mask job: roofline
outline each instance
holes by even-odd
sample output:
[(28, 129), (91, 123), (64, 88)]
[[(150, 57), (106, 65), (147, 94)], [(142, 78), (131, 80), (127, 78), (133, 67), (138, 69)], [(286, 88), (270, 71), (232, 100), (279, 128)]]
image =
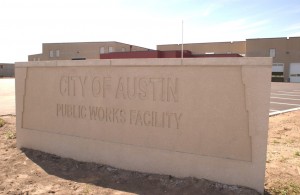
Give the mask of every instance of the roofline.
[(39, 53), (37, 54), (31, 54), (27, 56), (39, 55), (43, 55), (43, 53)]
[[(206, 44), (221, 43), (230, 43), (245, 42), (248, 40), (253, 40), (268, 39), (285, 39), (296, 38), (300, 38), (300, 36), (296, 36), (294, 37), (278, 37), (262, 38), (248, 38), (244, 41), (231, 41), (215, 42), (206, 42), (190, 43), (183, 43), (183, 45), (201, 44)], [(166, 46), (177, 45), (181, 45), (181, 43), (177, 44), (159, 44), (156, 46)]]
[(296, 36), (294, 37), (287, 37), (290, 38), (300, 38), (300, 36)]
[(14, 65), (14, 63), (0, 63), (0, 65)]
[(149, 48), (143, 47), (135, 45), (125, 43), (116, 41), (100, 41), (98, 42), (63, 42), (47, 43), (42, 43), (43, 45), (46, 44), (92, 44), (107, 43), (118, 43), (127, 45), (132, 46), (139, 47), (145, 49), (151, 49)]
[(255, 40), (268, 39), (288, 39), (288, 37), (271, 37), (267, 38), (249, 38), (245, 40)]
[(298, 36), (294, 37), (277, 37), (263, 38), (250, 38), (245, 40), (255, 40), (268, 39), (285, 39), (296, 38), (300, 38), (300, 36), (296, 37)]
[[(247, 42), (245, 41), (224, 41), (222, 42), (205, 42), (191, 43), (183, 43), (183, 46), (184, 45), (199, 44), (205, 44), (220, 43), (232, 43), (243, 42)], [(174, 45), (182, 45), (181, 43), (177, 44), (161, 44), (156, 46)]]
[(97, 42), (53, 42), (49, 43), (51, 42), (41, 43), (44, 44), (71, 44), (86, 43), (114, 43), (117, 41), (101, 41)]

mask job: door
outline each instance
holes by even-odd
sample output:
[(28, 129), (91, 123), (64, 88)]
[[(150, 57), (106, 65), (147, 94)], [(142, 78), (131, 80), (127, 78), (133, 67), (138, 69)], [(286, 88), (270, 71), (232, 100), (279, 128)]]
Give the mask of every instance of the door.
[(272, 70), (272, 77), (271, 81), (274, 82), (284, 82), (284, 64), (282, 63), (273, 63)]
[(290, 82), (299, 83), (300, 83), (300, 63), (291, 63), (290, 66)]

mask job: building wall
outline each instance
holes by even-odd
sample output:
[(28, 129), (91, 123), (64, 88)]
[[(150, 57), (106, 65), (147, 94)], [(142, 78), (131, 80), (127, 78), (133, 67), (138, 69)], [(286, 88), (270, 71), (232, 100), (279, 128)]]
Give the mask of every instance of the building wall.
[(287, 48), (288, 48), (287, 52), (288, 52), (287, 54), (288, 58), (291, 63), (297, 63), (295, 62), (299, 63), (300, 61), (300, 37), (290, 37), (287, 42)]
[(14, 77), (14, 64), (10, 64), (0, 63), (0, 77)]
[[(300, 63), (300, 37), (291, 37), (289, 38), (283, 37), (281, 38), (271, 38), (249, 39), (245, 40), (247, 41), (231, 42), (225, 42), (203, 43), (198, 43), (184, 44), (184, 50), (190, 50), (193, 54), (193, 55), (209, 53), (220, 54), (236, 53), (244, 56), (251, 57), (273, 57), (273, 62), (275, 64), (284, 64), (283, 78), (281, 77), (285, 82), (289, 82), (290, 78), (290, 63)], [(162, 51), (171, 50), (181, 50), (181, 44), (170, 44), (168, 45), (157, 45), (157, 49)], [(271, 52), (275, 52), (273, 56), (270, 52), (270, 50), (274, 50)]]
[(131, 51), (147, 51), (150, 49), (137, 46), (127, 44), (118, 42), (78, 42), (74, 43), (44, 43), (42, 48), (43, 48), (42, 54), (31, 55), (27, 56), (29, 61), (35, 61), (42, 60), (40, 61), (57, 60), (61, 60), (84, 59), (99, 59), (99, 54), (102, 53), (118, 52)]
[[(183, 49), (191, 51), (193, 55), (214, 54), (238, 54), (249, 57), (270, 57), (270, 50), (273, 50), (274, 54), (273, 59), (273, 63), (284, 64), (283, 78), (281, 77), (285, 82), (289, 82), (290, 72), (290, 63), (300, 63), (300, 37), (294, 37), (288, 38), (284, 37), (282, 38), (273, 38), (247, 39), (246, 41), (226, 42), (198, 43), (194, 43), (184, 44)], [(101, 58), (101, 54), (126, 52), (135, 51), (152, 51), (146, 48), (140, 47), (118, 42), (84, 42), (80, 43), (43, 43), (43, 50), (41, 54), (29, 55), (28, 58), (29, 61), (67, 60), (78, 59), (97, 59)], [(169, 44), (167, 45), (157, 45), (157, 50), (162, 51), (169, 51), (181, 50), (181, 44)], [(163, 57), (178, 57), (179, 54), (170, 52), (170, 54)], [(118, 54), (122, 58), (126, 58), (122, 54)], [(147, 54), (144, 54), (139, 56), (142, 57)]]
[[(203, 43), (196, 43), (184, 44), (183, 50), (187, 50), (192, 51), (193, 54), (203, 54), (212, 53), (216, 54), (233, 53), (237, 53), (243, 55), (246, 53), (246, 42), (244, 41), (239, 41), (235, 42), (223, 42)], [(181, 50), (181, 44), (170, 44), (168, 45), (157, 45), (157, 50), (165, 51), (172, 50)]]
[(33, 55), (28, 55), (28, 61), (45, 61), (44, 55), (42, 54), (31, 54)]
[[(273, 63), (283, 63), (284, 65), (284, 70), (283, 74), (285, 83), (289, 81), (290, 68), (290, 64), (293, 63), (300, 63), (300, 37), (294, 37), (288, 38), (285, 37), (281, 38), (274, 38), (252, 39), (247, 39), (246, 42), (247, 42), (246, 47), (246, 56), (249, 57), (273, 57)], [(275, 51), (275, 56), (272, 56), (270, 49)]]

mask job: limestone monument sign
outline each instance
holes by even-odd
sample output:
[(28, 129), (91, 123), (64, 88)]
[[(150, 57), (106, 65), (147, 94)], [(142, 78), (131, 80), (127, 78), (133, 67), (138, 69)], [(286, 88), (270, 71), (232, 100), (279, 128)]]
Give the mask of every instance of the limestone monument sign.
[(90, 161), (102, 163), (125, 169), (146, 172), (168, 174), (180, 177), (190, 177), (205, 178), (223, 183), (247, 186), (263, 193), (266, 153), (271, 66), (272, 58), (245, 58), (170, 59), (142, 59), (67, 61), (48, 61), (16, 63), (17, 136), (17, 146), (35, 149), (83, 161)]

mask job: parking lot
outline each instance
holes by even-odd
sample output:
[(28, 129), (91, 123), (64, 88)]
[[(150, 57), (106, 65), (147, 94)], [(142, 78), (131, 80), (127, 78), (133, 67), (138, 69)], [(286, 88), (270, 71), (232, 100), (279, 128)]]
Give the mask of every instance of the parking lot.
[[(300, 109), (300, 83), (277, 83), (273, 82), (271, 85), (270, 104), (270, 108), (269, 112), (270, 116), (278, 114), (284, 112)], [(0, 115), (15, 114), (15, 79), (11, 78), (6, 79), (0, 79)]]
[(0, 81), (0, 116), (2, 115), (6, 115), (10, 114), (15, 115), (15, 79), (13, 78), (1, 78)]
[(270, 103), (270, 108), (269, 112), (271, 116), (274, 115), (281, 113), (290, 111), (300, 109), (300, 83), (275, 83), (273, 82), (271, 86)]

